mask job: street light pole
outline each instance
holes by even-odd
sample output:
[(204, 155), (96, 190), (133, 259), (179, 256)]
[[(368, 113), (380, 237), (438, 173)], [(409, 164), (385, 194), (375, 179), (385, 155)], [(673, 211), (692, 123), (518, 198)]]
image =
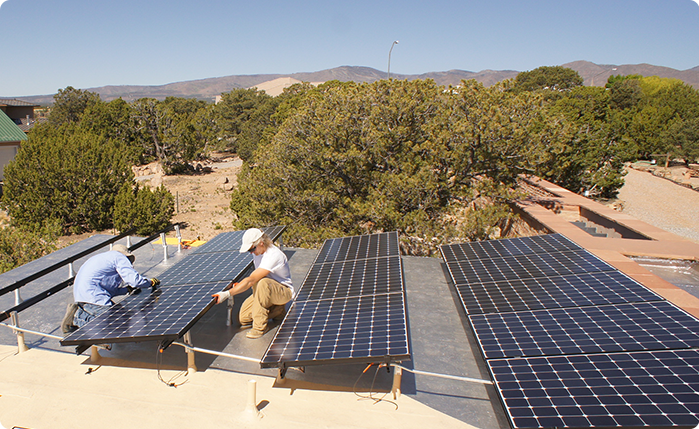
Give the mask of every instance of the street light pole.
[(390, 69), (391, 53), (394, 46), (395, 45), (399, 43), (397, 40), (393, 42), (389, 51), (388, 62), (388, 72), (387, 79), (390, 80)]

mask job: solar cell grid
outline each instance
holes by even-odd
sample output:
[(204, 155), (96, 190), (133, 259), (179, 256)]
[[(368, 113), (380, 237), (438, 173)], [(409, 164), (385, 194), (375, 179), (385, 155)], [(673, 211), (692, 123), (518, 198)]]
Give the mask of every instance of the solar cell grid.
[(162, 287), (174, 285), (203, 283), (221, 281), (232, 281), (246, 269), (253, 261), (248, 253), (243, 254), (236, 252), (216, 252), (214, 253), (202, 253), (192, 254), (184, 258), (159, 276)]
[(232, 231), (219, 234), (199, 247), (195, 248), (192, 254), (222, 252), (239, 252), (242, 241), (242, 237), (245, 231)]
[(103, 343), (132, 342), (157, 339), (172, 340), (179, 338), (214, 304), (211, 295), (223, 289), (228, 282), (217, 282), (195, 285), (177, 286), (161, 289), (154, 294), (144, 291), (137, 295), (130, 296), (118, 303), (83, 327), (61, 340), (61, 345), (87, 345)]
[(616, 271), (613, 267), (590, 253), (583, 250), (544, 254), (524, 254), (494, 259), (473, 259), (451, 262), (447, 262), (448, 269), (455, 284), (481, 283), (530, 278), (558, 276), (603, 271)]
[(382, 257), (400, 255), (397, 232), (375, 234), (331, 239), (325, 241), (316, 258), (316, 263), (330, 262), (344, 260), (351, 260)]
[(292, 366), (315, 364), (331, 361), (338, 363), (347, 360), (373, 362), (378, 360), (385, 361), (389, 356), (398, 361), (409, 357), (409, 352), (404, 299), (402, 293), (392, 293), (368, 296), (306, 301), (295, 301), (281, 325), (261, 362), (262, 367), (276, 367), (282, 362)]
[(472, 242), (441, 246), (441, 250), (444, 260), (448, 262), (470, 259), (495, 258), (499, 258), (524, 254), (543, 253), (552, 253), (564, 251), (579, 250), (582, 248), (571, 241), (566, 237), (560, 234), (549, 234), (545, 235), (508, 239), (492, 240)]
[(598, 272), (559, 276), (505, 280), (496, 282), (461, 284), (455, 285), (461, 301), (467, 314), (472, 314), (532, 310), (548, 308), (586, 306), (662, 300), (662, 298), (639, 283), (619, 271)]
[(530, 311), (469, 316), (471, 322), (486, 359), (507, 357), (530, 356), (629, 351), (676, 349), (699, 347), (699, 320), (666, 301), (655, 302)]
[(490, 359), (487, 363), (507, 411), (511, 423), (514, 428), (586, 427), (669, 427), (673, 426), (694, 427), (699, 421), (699, 352), (695, 350), (671, 350), (665, 351), (507, 359)]
[(402, 292), (403, 284), (401, 260), (400, 256), (343, 261), (331, 263), (314, 264), (309, 271), (297, 295), (296, 300), (323, 299), (397, 292)]

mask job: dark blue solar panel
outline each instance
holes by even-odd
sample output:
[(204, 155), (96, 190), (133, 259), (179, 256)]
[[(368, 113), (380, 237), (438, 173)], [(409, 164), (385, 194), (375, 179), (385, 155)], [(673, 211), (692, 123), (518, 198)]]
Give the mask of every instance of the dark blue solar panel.
[(481, 283), (530, 278), (558, 276), (604, 271), (616, 271), (613, 267), (585, 250), (579, 250), (545, 254), (523, 254), (493, 259), (472, 259), (446, 263), (455, 284)]
[(296, 300), (323, 299), (397, 292), (403, 292), (403, 281), (401, 261), (400, 255), (388, 257), (343, 261), (328, 263), (316, 264), (312, 266), (297, 295)]
[(397, 232), (391, 232), (340, 238), (326, 240), (323, 245), (316, 258), (316, 263), (373, 258), (400, 255), (398, 236)]
[(699, 320), (666, 301), (654, 302), (504, 313), (471, 316), (470, 320), (486, 359), (506, 357), (533, 356), (587, 353), (675, 349), (699, 347)]
[(280, 327), (272, 343), (262, 359), (262, 367), (275, 367), (284, 362), (294, 366), (332, 362), (337, 363), (348, 360), (374, 362), (399, 361), (409, 357), (409, 352), (404, 299), (402, 293), (393, 293), (367, 296), (295, 302)]
[(262, 360), (262, 367), (281, 367), (328, 363), (338, 363), (346, 361), (387, 362), (401, 361), (409, 357), (404, 285), (397, 232), (326, 240), (301, 287), (289, 312), (279, 328)]
[(678, 426), (692, 428), (699, 424), (699, 350), (671, 350), (665, 351), (504, 359), (492, 359), (487, 361), (513, 428), (549, 428), (572, 427), (576, 428), (599, 427), (651, 427), (656, 428)]
[(566, 237), (560, 234), (548, 234), (536, 236), (507, 239), (480, 241), (448, 245), (441, 246), (440, 249), (445, 261), (450, 262), (470, 259), (497, 258), (526, 254), (541, 253), (553, 253), (574, 250), (579, 250), (582, 248), (571, 241)]
[(233, 281), (252, 264), (252, 257), (247, 253), (242, 254), (237, 252), (197, 253), (185, 257), (159, 276), (162, 287), (176, 285), (202, 283), (225, 281)]
[(228, 282), (221, 282), (163, 288), (153, 294), (145, 290), (137, 295), (129, 296), (81, 328), (61, 340), (61, 345), (89, 345), (102, 343), (135, 342), (149, 340), (175, 340), (185, 333), (214, 303), (211, 295), (222, 290)]
[(219, 252), (239, 252), (242, 241), (242, 237), (245, 231), (230, 231), (232, 232), (222, 233), (213, 238), (202, 245), (194, 249), (193, 254)]
[(644, 286), (619, 271), (604, 271), (560, 276), (502, 280), (496, 282), (461, 284), (455, 286), (465, 310), (469, 314), (534, 310), (538, 309), (612, 304), (661, 300), (661, 297)]

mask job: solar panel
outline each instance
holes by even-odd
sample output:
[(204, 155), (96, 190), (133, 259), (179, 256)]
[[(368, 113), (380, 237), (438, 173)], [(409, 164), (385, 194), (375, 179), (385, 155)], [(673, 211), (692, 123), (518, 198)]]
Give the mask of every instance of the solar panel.
[(242, 237), (245, 231), (232, 231), (230, 232), (222, 233), (216, 236), (202, 245), (195, 248), (192, 254), (219, 252), (238, 252), (242, 242)]
[(88, 345), (104, 343), (133, 342), (149, 340), (175, 340), (185, 333), (204, 314), (215, 304), (211, 295), (222, 290), (229, 282), (217, 282), (196, 285), (176, 286), (160, 289), (154, 294), (144, 291), (137, 295), (129, 296), (87, 324), (60, 341), (62, 345)]
[(262, 368), (279, 366), (279, 362), (285, 362), (292, 366), (299, 366), (324, 363), (342, 363), (348, 360), (370, 362), (400, 361), (409, 358), (409, 352), (404, 297), (402, 293), (392, 293), (367, 296), (322, 300), (298, 301), (294, 303), (261, 362)]
[(382, 257), (394, 255), (400, 255), (398, 236), (399, 235), (395, 232), (339, 238), (326, 240), (323, 245), (316, 258), (316, 263), (320, 263), (344, 260), (351, 260)]
[(666, 351), (622, 353), (487, 360), (488, 365), (504, 403), (513, 428), (596, 427), (669, 427), (673, 426), (694, 427), (699, 423), (699, 350), (671, 350)]
[(294, 302), (261, 361), (262, 367), (286, 367), (352, 361), (379, 362), (397, 362), (409, 358), (409, 351), (403, 273), (397, 232), (325, 240), (323, 245), (298, 292)]
[(469, 317), (486, 359), (507, 357), (534, 356), (588, 353), (676, 349), (699, 347), (699, 320), (666, 301), (586, 307), (477, 315)]
[[(242, 238), (245, 232), (246, 231), (232, 231), (219, 234), (204, 244), (194, 249), (192, 254), (220, 252), (238, 252), (242, 243)], [(273, 227), (269, 227), (261, 228), (263, 232), (267, 233), (273, 241), (278, 239), (285, 229), (285, 226), (275, 226)]]
[(301, 289), (297, 295), (296, 300), (303, 300), (333, 298), (377, 294), (402, 291), (403, 287), (402, 269), (400, 256), (389, 256), (391, 257), (341, 261), (332, 263), (322, 263), (313, 265), (309, 271)]
[[(158, 276), (161, 281), (161, 288), (157, 294), (142, 293), (127, 297), (107, 311), (61, 341), (62, 345), (87, 346), (100, 343), (133, 342), (148, 340), (174, 341), (186, 332), (204, 314), (214, 305), (211, 295), (222, 290), (231, 281), (238, 279), (252, 264), (252, 259), (248, 253), (238, 253), (244, 231), (235, 231), (221, 234), (203, 245)], [(274, 240), (278, 238), (284, 230), (284, 226), (262, 228)]]
[(163, 273), (159, 277), (162, 287), (174, 285), (190, 284), (223, 281), (232, 281), (249, 267), (252, 262), (251, 256), (246, 253), (242, 254), (237, 252), (227, 252), (203, 253), (192, 254), (184, 258)]
[(549, 234), (536, 236), (497, 240), (480, 241), (440, 246), (444, 261), (457, 261), (470, 259), (497, 258), (526, 254), (541, 253), (551, 253), (574, 250), (579, 250), (582, 248), (571, 241), (566, 237), (560, 234)]
[(455, 286), (466, 313), (470, 314), (532, 310), (548, 308), (569, 307), (612, 304), (661, 300), (661, 297), (644, 286), (619, 271), (605, 271), (562, 276), (516, 279), (482, 283), (456, 284)]
[(494, 259), (472, 259), (447, 262), (447, 266), (455, 284), (481, 283), (530, 278), (558, 276), (603, 271), (616, 271), (613, 267), (592, 254), (584, 250), (578, 250), (545, 254), (522, 254), (515, 256), (510, 256)]

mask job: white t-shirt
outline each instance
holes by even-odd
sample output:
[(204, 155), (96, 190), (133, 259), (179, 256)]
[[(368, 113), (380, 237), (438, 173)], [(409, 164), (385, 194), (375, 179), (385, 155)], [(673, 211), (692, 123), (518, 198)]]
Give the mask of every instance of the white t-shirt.
[(283, 285), (290, 288), (293, 293), (293, 286), (288, 261), (286, 255), (276, 246), (272, 245), (261, 255), (253, 255), (253, 259), (255, 268), (262, 268), (269, 271), (268, 277), (269, 277)]

